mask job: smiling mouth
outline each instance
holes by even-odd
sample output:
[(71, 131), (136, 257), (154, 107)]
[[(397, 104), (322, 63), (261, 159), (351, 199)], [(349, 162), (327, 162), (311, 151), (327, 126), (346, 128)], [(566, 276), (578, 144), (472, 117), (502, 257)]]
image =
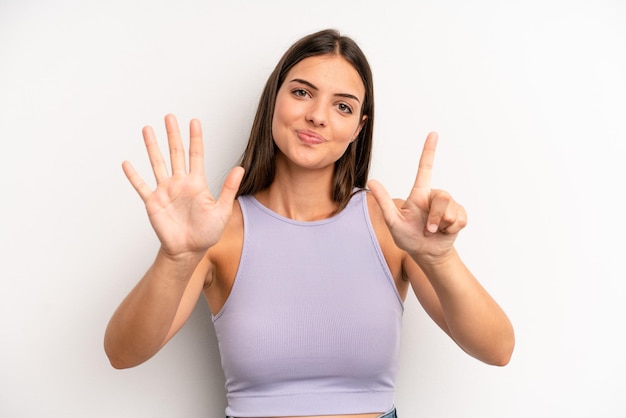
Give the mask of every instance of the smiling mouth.
[(307, 144), (314, 145), (323, 143), (326, 140), (321, 136), (319, 135), (314, 132), (306, 130), (300, 130), (296, 132), (299, 139), (302, 143)]

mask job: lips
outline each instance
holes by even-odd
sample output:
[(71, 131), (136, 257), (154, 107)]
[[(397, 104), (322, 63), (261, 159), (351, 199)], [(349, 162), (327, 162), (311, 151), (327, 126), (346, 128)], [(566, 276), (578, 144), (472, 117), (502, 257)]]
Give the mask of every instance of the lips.
[(325, 138), (316, 133), (312, 131), (306, 130), (298, 130), (296, 132), (299, 139), (303, 144), (313, 145), (320, 144), (326, 141)]

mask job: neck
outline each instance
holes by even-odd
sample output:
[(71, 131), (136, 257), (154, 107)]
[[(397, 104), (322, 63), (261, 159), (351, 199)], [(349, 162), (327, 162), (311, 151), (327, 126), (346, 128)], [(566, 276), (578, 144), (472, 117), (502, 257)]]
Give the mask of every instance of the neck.
[(273, 183), (267, 188), (254, 196), (264, 205), (276, 213), (291, 219), (303, 221), (311, 221), (325, 219), (333, 215), (337, 209), (337, 204), (332, 199), (332, 192), (333, 166), (320, 170), (309, 170), (296, 167), (288, 167), (278, 164)]

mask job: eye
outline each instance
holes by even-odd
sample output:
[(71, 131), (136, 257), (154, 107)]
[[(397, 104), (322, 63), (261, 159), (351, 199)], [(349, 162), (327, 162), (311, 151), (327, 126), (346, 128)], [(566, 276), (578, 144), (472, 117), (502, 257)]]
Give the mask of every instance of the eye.
[(304, 89), (294, 89), (293, 91), (292, 89), (292, 94), (297, 97), (302, 98), (309, 96), (309, 93)]
[(344, 113), (351, 114), (353, 113), (353, 111), (351, 107), (345, 103), (339, 103), (338, 106), (337, 106), (340, 111)]

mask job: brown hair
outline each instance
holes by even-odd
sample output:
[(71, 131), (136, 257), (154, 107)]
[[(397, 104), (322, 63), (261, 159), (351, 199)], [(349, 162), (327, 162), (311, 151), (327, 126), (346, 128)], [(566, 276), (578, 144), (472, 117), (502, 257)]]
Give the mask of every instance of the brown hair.
[(332, 198), (338, 205), (338, 210), (344, 209), (351, 197), (355, 188), (365, 189), (371, 158), (373, 125), (374, 119), (374, 100), (372, 74), (368, 61), (359, 46), (350, 38), (342, 35), (336, 30), (328, 29), (307, 35), (295, 43), (287, 50), (267, 80), (260, 99), (247, 146), (242, 156), (240, 165), (246, 170), (237, 195), (253, 194), (269, 187), (274, 179), (275, 171), (275, 156), (276, 148), (272, 135), (272, 121), (277, 93), (290, 69), (306, 58), (323, 55), (340, 55), (351, 63), (360, 76), (365, 87), (365, 96), (360, 116), (368, 115), (356, 140), (351, 143), (343, 156), (336, 161), (333, 182)]

